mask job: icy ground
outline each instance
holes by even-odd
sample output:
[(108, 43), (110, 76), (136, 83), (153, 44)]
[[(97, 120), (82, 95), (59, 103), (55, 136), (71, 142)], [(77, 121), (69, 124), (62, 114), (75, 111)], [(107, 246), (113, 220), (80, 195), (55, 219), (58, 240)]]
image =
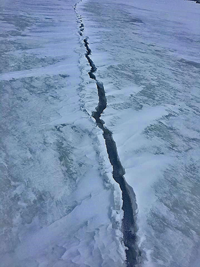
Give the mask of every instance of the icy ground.
[[(107, 97), (107, 108), (102, 117), (107, 127), (113, 131), (113, 137), (116, 142), (121, 162), (126, 171), (125, 178), (135, 191), (138, 207), (138, 243), (143, 255), (143, 266), (163, 267), (200, 267), (200, 5), (190, 1), (176, 0), (136, 0), (132, 1), (124, 0), (88, 0), (83, 2), (79, 8), (85, 27), (85, 35), (89, 37), (89, 44), (92, 51), (91, 57), (98, 69), (95, 74), (97, 78), (103, 82)], [(87, 94), (82, 96), (89, 112), (93, 111), (96, 106), (96, 96), (92, 86), (88, 86), (89, 102)], [(87, 72), (81, 60), (82, 74)], [(85, 85), (89, 81), (85, 80)]]
[(102, 134), (86, 110), (84, 101), (90, 102), (91, 97), (83, 83), (80, 70), (81, 64), (88, 64), (83, 59), (79, 62), (80, 56), (85, 54), (85, 48), (80, 42), (78, 32), (77, 20), (73, 7), (76, 1), (33, 0), (0, 0), (0, 115), (0, 211), (0, 267), (39, 267), (108, 266), (124, 266), (125, 256), (121, 230), (121, 221), (123, 214), (121, 208), (121, 194), (118, 186), (111, 178), (111, 167), (108, 160)]

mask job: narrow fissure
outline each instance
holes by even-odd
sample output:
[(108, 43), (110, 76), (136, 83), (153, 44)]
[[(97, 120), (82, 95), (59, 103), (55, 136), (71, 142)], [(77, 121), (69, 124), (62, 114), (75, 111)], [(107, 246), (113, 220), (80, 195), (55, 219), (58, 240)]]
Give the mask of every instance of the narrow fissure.
[[(103, 83), (96, 79), (95, 73), (97, 69), (94, 63), (90, 57), (92, 51), (89, 46), (88, 38), (83, 39), (86, 50), (85, 56), (91, 68), (88, 74), (91, 79), (95, 80), (98, 93), (99, 100), (98, 105), (93, 113), (92, 111), (92, 116), (95, 120), (99, 128), (103, 131), (103, 135), (105, 142), (108, 155), (111, 164), (113, 168), (112, 174), (114, 179), (119, 185), (122, 192), (122, 196), (123, 204), (122, 208), (124, 212), (124, 215), (122, 225), (123, 237), (124, 243), (126, 247), (126, 259), (127, 267), (132, 267), (136, 266), (139, 262), (140, 254), (137, 244), (137, 239), (136, 234), (137, 230), (136, 221), (136, 214), (137, 206), (136, 201), (135, 194), (133, 190), (126, 182), (124, 177), (125, 171), (119, 159), (116, 144), (113, 138), (112, 132), (104, 126), (104, 122), (101, 118), (101, 115), (107, 106), (107, 101), (104, 87)], [(75, 4), (74, 8), (80, 25), (79, 27), (80, 31), (79, 32), (80, 36), (83, 36), (84, 26), (81, 16), (77, 13)]]

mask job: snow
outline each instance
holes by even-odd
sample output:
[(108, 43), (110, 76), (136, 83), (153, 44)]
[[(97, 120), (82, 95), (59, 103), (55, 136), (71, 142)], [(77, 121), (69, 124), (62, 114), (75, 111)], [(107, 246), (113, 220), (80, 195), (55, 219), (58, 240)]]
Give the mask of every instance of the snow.
[[(0, 51), (1, 55), (0, 78), (1, 147), (0, 152), (0, 255), (2, 267), (24, 267), (125, 266), (125, 249), (122, 239), (121, 224), (123, 216), (121, 192), (112, 177), (112, 172), (101, 131), (90, 116), (99, 102), (95, 82), (88, 77), (90, 67), (85, 57), (85, 47), (78, 33), (79, 29), (76, 15), (73, 9), (76, 0), (46, 1), (0, 0)], [(200, 152), (200, 122), (199, 118), (200, 88), (199, 68), (200, 64), (200, 6), (191, 1), (175, 0), (130, 1), (126, 0), (84, 0), (77, 5), (77, 10), (84, 20), (84, 35), (89, 37), (88, 41), (92, 52), (91, 57), (98, 69), (96, 75), (98, 80), (104, 83), (108, 105), (102, 116), (106, 126), (112, 131), (121, 162), (126, 171), (125, 178), (135, 191), (138, 208), (137, 223), (138, 245), (142, 253), (142, 267), (196, 267), (200, 265), (200, 223), (199, 174), (200, 164), (199, 158)]]
[[(101, 131), (96, 126), (87, 108), (91, 103), (98, 103), (97, 94), (90, 81), (90, 88), (82, 81), (81, 68), (87, 68), (87, 62), (84, 58), (85, 49), (79, 41), (77, 20), (73, 7), (76, 2), (71, 0), (55, 2), (51, 0), (39, 1), (0, 1), (2, 8), (0, 14), (1, 41), (0, 45), (1, 57), (0, 76), (1, 98), (0, 110), (1, 115), (0, 190), (0, 249), (1, 267), (19, 267), (103, 266), (123, 266), (125, 261), (125, 250), (122, 239), (121, 224), (123, 216), (121, 194), (118, 186), (113, 180), (105, 146)], [(87, 103), (83, 101), (82, 94), (88, 99)], [(90, 95), (92, 89), (94, 93)]]
[[(97, 79), (103, 82), (107, 98), (107, 107), (102, 116), (106, 126), (113, 132), (121, 162), (126, 171), (125, 178), (135, 191), (138, 207), (138, 244), (142, 252), (143, 262), (142, 266), (164, 267), (191, 267), (199, 265), (200, 229), (199, 220), (200, 216), (199, 195), (200, 186), (199, 182), (200, 128), (199, 112), (200, 90), (199, 64), (200, 60), (200, 8), (195, 2), (179, 0), (172, 1), (158, 0), (148, 1), (144, 0), (126, 1), (88, 0), (83, 2), (78, 7), (82, 16), (85, 28), (84, 34), (89, 37), (89, 42), (92, 53), (91, 57), (98, 69), (96, 75)], [(87, 110), (94, 110), (96, 105), (92, 100)]]

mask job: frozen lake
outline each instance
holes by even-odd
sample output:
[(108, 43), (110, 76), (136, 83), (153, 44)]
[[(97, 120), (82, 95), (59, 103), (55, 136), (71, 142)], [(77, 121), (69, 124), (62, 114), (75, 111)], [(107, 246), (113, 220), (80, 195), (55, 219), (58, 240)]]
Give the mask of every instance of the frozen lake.
[(82, 4), (81, 9), (83, 19), (85, 26), (85, 35), (89, 37), (89, 42), (92, 53), (91, 57), (98, 69), (95, 77), (103, 82), (107, 98), (107, 107), (102, 117), (106, 125), (113, 133), (113, 137), (116, 142), (121, 162), (126, 171), (125, 178), (135, 191), (138, 208), (138, 243), (144, 258), (143, 266), (168, 266), (173, 267), (200, 266), (200, 184), (199, 180), (200, 154), (200, 31), (200, 6), (193, 2), (179, 0), (173, 1), (138, 1), (109, 1), (105, 0), (97, 1), (92, 0)]
[[(113, 178), (123, 177), (134, 191), (132, 201), (137, 203), (137, 214), (134, 229), (137, 239), (133, 239), (134, 248), (141, 251), (138, 255), (138, 267), (200, 267), (200, 261), (200, 5), (190, 1), (176, 0), (133, 0), (84, 0), (77, 4), (77, 0), (45, 1), (0, 0), (0, 126), (0, 267), (82, 267), (86, 266), (97, 267), (126, 266), (126, 258), (122, 220), (124, 215), (124, 194)], [(105, 89), (106, 105), (101, 111), (102, 122), (94, 119), (94, 112), (99, 105), (98, 83)], [(91, 59), (97, 69), (91, 73)], [(116, 143), (116, 153), (112, 154), (114, 148)], [(113, 149), (109, 155), (109, 145)]]
[(103, 138), (94, 121), (85, 109), (85, 105), (81, 97), (83, 90), (81, 74), (79, 65), (80, 57), (85, 51), (79, 40), (77, 18), (74, 9), (75, 1), (0, 1), (0, 51), (1, 55), (0, 92), (0, 139), (1, 150), (0, 162), (0, 267), (27, 267), (106, 266), (123, 266), (125, 261), (125, 249), (122, 241), (121, 222), (123, 215), (121, 207), (121, 192), (118, 187), (113, 181), (105, 147), (101, 145)]

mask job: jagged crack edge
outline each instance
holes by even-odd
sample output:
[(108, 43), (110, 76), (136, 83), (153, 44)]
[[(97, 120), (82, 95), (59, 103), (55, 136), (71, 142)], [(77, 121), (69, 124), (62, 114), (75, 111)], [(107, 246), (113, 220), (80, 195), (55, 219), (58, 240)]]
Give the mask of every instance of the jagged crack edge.
[[(84, 38), (83, 40), (86, 51), (85, 56), (91, 68), (88, 74), (90, 78), (96, 81), (96, 85), (98, 93), (99, 101), (95, 111), (92, 112), (92, 116), (95, 120), (98, 126), (103, 132), (103, 136), (105, 141), (107, 153), (111, 164), (113, 168), (113, 173), (112, 171), (113, 178), (119, 185), (122, 192), (122, 196), (123, 204), (122, 208), (124, 212), (123, 223), (122, 222), (123, 228), (124, 243), (127, 248), (126, 251), (127, 267), (131, 267), (136, 266), (139, 262), (140, 255), (140, 251), (137, 245), (137, 234), (136, 236), (137, 228), (136, 222), (137, 210), (137, 206), (135, 193), (130, 185), (128, 185), (124, 177), (125, 171), (119, 159), (117, 148), (116, 144), (113, 138), (112, 132), (106, 127), (105, 128), (104, 122), (101, 118), (102, 113), (106, 109), (107, 105), (107, 101), (104, 87), (103, 83), (96, 79), (95, 73), (97, 69), (93, 61), (90, 56), (92, 52), (89, 46), (88, 38)], [(74, 7), (80, 26), (79, 25), (80, 30), (79, 33), (81, 37), (83, 35), (84, 27), (81, 17), (76, 10), (77, 4), (75, 4)]]

